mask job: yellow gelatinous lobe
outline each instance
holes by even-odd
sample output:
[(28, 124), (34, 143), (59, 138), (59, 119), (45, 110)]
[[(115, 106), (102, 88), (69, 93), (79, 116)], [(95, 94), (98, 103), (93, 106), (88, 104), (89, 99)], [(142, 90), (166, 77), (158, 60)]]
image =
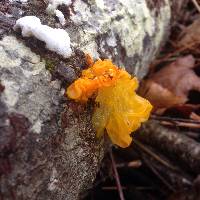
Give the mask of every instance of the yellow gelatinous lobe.
[(139, 96), (134, 92), (137, 87), (138, 83), (136, 78), (130, 79), (132, 78), (124, 77), (119, 79), (115, 84), (109, 87), (100, 89), (97, 96), (96, 101), (99, 105), (96, 109), (93, 115), (93, 124), (97, 132), (98, 137), (104, 133), (105, 128), (112, 142), (117, 145), (124, 148), (129, 146), (132, 140), (130, 134), (134, 131), (140, 127), (141, 123), (147, 120), (149, 116), (150, 112), (152, 108), (151, 104), (145, 99)]
[(124, 148), (129, 146), (132, 140), (131, 133), (140, 127), (141, 123), (147, 120), (149, 116), (152, 106), (147, 100), (137, 95), (135, 91), (138, 86), (138, 82), (136, 78), (131, 78), (130, 74), (124, 70), (117, 67), (109, 60), (99, 60), (87, 69), (82, 71), (82, 76), (68, 87), (66, 92), (69, 97), (77, 101), (85, 102), (95, 93), (97, 94), (95, 101), (98, 105), (95, 110), (93, 116), (92, 121), (95, 129), (97, 133), (97, 138), (103, 135), (105, 128), (112, 142), (117, 145)]

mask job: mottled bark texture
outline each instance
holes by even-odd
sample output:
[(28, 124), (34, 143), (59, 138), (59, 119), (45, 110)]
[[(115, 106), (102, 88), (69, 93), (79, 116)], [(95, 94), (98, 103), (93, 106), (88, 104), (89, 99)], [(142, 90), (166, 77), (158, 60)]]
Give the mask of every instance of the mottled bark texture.
[(161, 153), (167, 157), (178, 166), (183, 170), (189, 171), (194, 174), (196, 174), (196, 175), (200, 173), (200, 147), (199, 143), (185, 135), (184, 134), (174, 130), (166, 128), (162, 126), (158, 123), (154, 121), (149, 121), (140, 129), (139, 134), (136, 135), (136, 138), (153, 147)]
[(26, 15), (35, 15), (41, 19), (42, 23), (54, 27), (61, 27), (56, 17), (48, 15), (45, 10), (47, 6), (44, 0), (31, 0), (24, 4), (14, 1), (2, 0), (0, 4), (0, 124), (0, 199), (9, 200), (13, 199), (50, 200), (75, 200), (79, 198), (81, 192), (90, 187), (95, 177), (104, 154), (106, 139), (97, 140), (91, 123), (92, 103), (81, 105), (63, 97), (64, 87), (78, 77), (82, 69), (86, 66), (83, 52), (89, 53), (96, 58), (110, 58), (118, 65), (126, 68), (130, 73), (135, 74), (140, 78), (144, 76), (148, 68), (148, 64), (152, 61), (161, 44), (166, 38), (172, 17), (171, 10), (174, 6), (173, 0), (165, 0), (73, 0), (70, 7), (62, 6), (58, 7), (65, 15), (67, 22), (62, 28), (68, 31), (72, 42), (74, 54), (70, 59), (64, 59), (46, 49), (43, 43), (34, 38), (22, 38), (20, 33), (13, 32), (12, 27), (17, 19)]

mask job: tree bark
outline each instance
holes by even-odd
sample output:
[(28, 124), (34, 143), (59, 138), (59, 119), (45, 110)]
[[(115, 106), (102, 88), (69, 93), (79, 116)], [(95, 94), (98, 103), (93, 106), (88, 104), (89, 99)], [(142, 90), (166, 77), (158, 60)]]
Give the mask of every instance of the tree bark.
[(200, 146), (198, 142), (193, 139), (192, 139), (187, 136), (182, 132), (182, 135), (180, 132), (166, 128), (160, 125), (154, 121), (150, 121), (144, 125), (140, 131), (140, 133), (136, 135), (136, 139), (137, 138), (141, 141), (153, 147), (167, 157), (173, 162), (175, 161), (176, 165), (183, 169), (183, 170), (190, 171), (190, 173), (198, 175), (200, 172)]
[[(97, 140), (91, 123), (92, 107), (90, 103), (83, 105), (74, 102), (62, 96), (65, 87), (80, 75), (81, 70), (86, 66), (84, 53), (89, 53), (95, 58), (110, 58), (118, 65), (125, 68), (131, 73), (141, 78), (146, 74), (149, 64), (153, 59), (169, 33), (170, 23), (174, 13), (179, 13), (180, 8), (175, 0), (139, 0), (135, 1), (129, 0), (95, 0), (74, 0), (69, 7), (63, 6), (58, 7), (64, 13), (67, 23), (62, 27), (54, 16), (49, 16), (45, 11), (47, 6), (46, 1), (42, 0), (29, 1), (24, 4), (14, 1), (2, 0), (0, 4), (0, 120), (0, 199), (8, 200), (13, 199), (26, 199), (39, 200), (50, 199), (59, 200), (63, 199), (70, 200), (79, 199), (81, 193), (90, 187), (98, 170), (106, 148), (109, 143), (105, 138)], [(40, 18), (43, 24), (63, 28), (69, 33), (73, 46), (74, 55), (70, 59), (65, 59), (47, 50), (42, 42), (34, 38), (22, 38), (20, 33), (13, 32), (12, 28), (18, 18), (23, 16), (34, 15)]]

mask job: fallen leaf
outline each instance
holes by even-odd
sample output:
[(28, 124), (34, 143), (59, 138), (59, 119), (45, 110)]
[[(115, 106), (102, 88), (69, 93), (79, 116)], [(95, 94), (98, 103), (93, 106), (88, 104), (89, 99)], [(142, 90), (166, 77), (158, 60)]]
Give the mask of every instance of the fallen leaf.
[(196, 19), (193, 23), (183, 30), (179, 37), (177, 46), (180, 47), (182, 47), (187, 46), (191, 44), (200, 43), (200, 18)]
[[(151, 80), (147, 80), (142, 83), (138, 93), (142, 96), (149, 100), (153, 106), (154, 107), (154, 111), (159, 109), (161, 114), (166, 108), (170, 108), (171, 107), (176, 105), (181, 104), (185, 102), (185, 98), (182, 98), (175, 95), (170, 91), (166, 88), (165, 88), (161, 85)], [(165, 108), (165, 109), (164, 109), (161, 108)]]
[(154, 111), (157, 111), (161, 109), (161, 113), (166, 109), (177, 105), (184, 104), (188, 99), (188, 95), (190, 90), (200, 91), (200, 79), (195, 73), (193, 69), (195, 62), (193, 55), (189, 55), (184, 57), (179, 58), (174, 62), (161, 69), (161, 70), (154, 74), (148, 79), (144, 81), (139, 89), (139, 94), (148, 99), (152, 103), (154, 107)]

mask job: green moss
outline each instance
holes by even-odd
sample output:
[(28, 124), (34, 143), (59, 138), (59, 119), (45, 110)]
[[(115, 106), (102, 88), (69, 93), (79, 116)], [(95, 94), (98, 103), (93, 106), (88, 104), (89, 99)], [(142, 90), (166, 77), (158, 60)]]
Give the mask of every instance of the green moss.
[(45, 68), (51, 72), (53, 72), (55, 68), (56, 64), (56, 62), (52, 60), (48, 59), (46, 59), (46, 63)]

